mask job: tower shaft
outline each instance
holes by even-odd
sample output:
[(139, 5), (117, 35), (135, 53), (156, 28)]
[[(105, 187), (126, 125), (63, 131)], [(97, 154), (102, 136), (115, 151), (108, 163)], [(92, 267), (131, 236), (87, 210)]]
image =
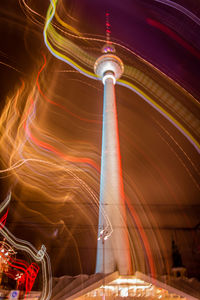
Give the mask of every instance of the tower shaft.
[(99, 212), (99, 236), (101, 236), (102, 231), (106, 230), (106, 222), (105, 215), (107, 216), (111, 224), (113, 231), (111, 235), (106, 239), (104, 239), (104, 233), (102, 238), (98, 240), (97, 251), (97, 255), (96, 272), (105, 273), (113, 272), (117, 269), (122, 275), (128, 275), (131, 271), (130, 253), (129, 246), (128, 233), (126, 225), (125, 212), (124, 196), (122, 176), (118, 129), (117, 114), (116, 105), (114, 81), (112, 77), (105, 75), (103, 79), (104, 87), (103, 116), (102, 141), (101, 168), (100, 191), (100, 206), (104, 213)]

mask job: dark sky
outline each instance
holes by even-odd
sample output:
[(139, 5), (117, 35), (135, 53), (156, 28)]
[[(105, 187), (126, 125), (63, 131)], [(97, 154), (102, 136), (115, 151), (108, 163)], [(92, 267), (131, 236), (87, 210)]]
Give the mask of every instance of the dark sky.
[[(116, 86), (119, 123), (119, 130), (125, 193), (141, 222), (154, 252), (156, 265), (160, 263), (158, 257), (163, 256), (163, 261), (158, 273), (167, 272), (167, 261), (171, 266), (171, 239), (175, 238), (190, 276), (199, 276), (199, 231), (198, 227), (200, 214), (199, 159), (197, 152), (185, 137), (170, 123), (137, 95), (124, 87)], [(102, 97), (102, 84), (79, 74), (63, 72), (71, 68), (51, 55), (44, 44), (42, 35), (44, 19), (27, 11), (22, 1), (7, 0), (0, 3), (0, 35), (1, 39), (0, 56), (0, 73), (1, 81), (0, 108), (3, 113), (7, 99), (14, 96), (22, 81), (26, 82), (21, 104), (20, 113), (28, 102), (30, 90), (36, 83), (37, 74), (43, 63), (43, 53), (47, 59), (47, 66), (40, 78), (39, 83), (45, 95), (59, 105), (53, 107), (40, 95), (33, 131), (40, 140), (50, 144), (66, 154), (88, 157), (100, 166)], [(111, 40), (129, 49), (117, 48), (126, 65), (137, 68), (164, 88), (199, 120), (199, 108), (197, 104), (200, 99), (199, 72), (200, 68), (200, 46), (199, 37), (200, 33), (199, 6), (196, 1), (174, 1), (187, 10), (179, 10), (153, 0), (65, 0), (60, 2), (58, 13), (64, 21), (74, 27), (85, 36), (103, 40), (105, 35), (105, 12), (109, 10), (111, 26)], [(95, 263), (97, 221), (98, 216), (89, 192), (79, 187), (74, 179), (70, 182), (67, 177), (66, 198), (59, 198), (61, 192), (62, 177), (52, 179), (48, 187), (47, 178), (43, 181), (44, 191), (33, 185), (25, 185), (30, 179), (28, 172), (16, 183), (15, 174), (10, 180), (2, 179), (1, 201), (4, 199), (10, 184), (15, 184), (7, 225), (11, 232), (19, 237), (30, 241), (38, 248), (44, 243), (51, 258), (53, 275), (58, 276), (65, 274), (74, 275), (81, 272), (93, 274)], [(99, 189), (99, 173), (90, 166), (79, 163), (74, 165), (68, 164), (85, 181), (98, 197)], [(97, 58), (100, 44), (90, 41), (88, 44), (77, 39), (70, 39)], [(135, 264), (136, 269), (149, 272), (144, 262), (145, 254), (140, 255), (141, 246), (133, 243), (133, 251), (138, 260)], [(49, 1), (27, 2), (30, 8), (45, 17)], [(1, 163), (3, 168), (8, 164), (9, 156), (14, 150), (1, 140)], [(137, 231), (137, 225), (127, 205), (128, 220), (130, 227), (130, 234), (133, 238), (140, 235)], [(27, 152), (26, 157), (41, 155), (50, 156), (49, 152), (32, 144), (32, 152)], [(163, 107), (189, 130), (189, 125), (171, 109)], [(33, 171), (39, 179), (48, 170)], [(160, 255), (154, 247), (155, 239), (162, 249)], [(192, 135), (199, 141), (199, 133), (191, 130)], [(148, 89), (138, 83), (138, 87), (148, 93)], [(195, 14), (197, 19), (190, 17), (189, 12)], [(53, 176), (53, 170), (49, 170), (49, 177)], [(159, 71), (167, 75), (171, 80), (162, 75)], [(66, 164), (61, 159), (59, 164)], [(68, 110), (59, 109), (66, 106)], [(160, 104), (158, 96), (155, 100)], [(145, 60), (140, 60), (135, 54)], [(16, 122), (15, 129), (20, 124)]]

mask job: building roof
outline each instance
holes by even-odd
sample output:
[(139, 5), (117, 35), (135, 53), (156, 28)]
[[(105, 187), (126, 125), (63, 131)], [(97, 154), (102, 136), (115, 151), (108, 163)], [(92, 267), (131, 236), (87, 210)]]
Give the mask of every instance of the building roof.
[[(200, 295), (199, 291), (200, 289), (200, 284), (196, 279), (194, 284), (187, 278), (176, 280), (172, 278), (171, 279), (173, 286), (156, 279), (151, 278), (151, 277), (140, 272), (136, 272), (133, 276), (120, 276), (118, 272), (114, 272), (114, 273), (103, 276), (103, 274), (85, 275), (82, 274), (74, 277), (64, 276), (58, 279), (54, 279), (54, 284), (52, 300), (62, 300), (66, 299), (70, 300), (75, 299), (79, 300), (86, 299), (102, 299), (103, 294), (110, 299), (114, 299), (116, 297), (140, 298), (143, 296), (146, 300), (151, 299), (160, 299), (164, 298), (166, 300), (171, 299), (194, 300), (198, 300)], [(177, 288), (175, 286), (177, 282)]]

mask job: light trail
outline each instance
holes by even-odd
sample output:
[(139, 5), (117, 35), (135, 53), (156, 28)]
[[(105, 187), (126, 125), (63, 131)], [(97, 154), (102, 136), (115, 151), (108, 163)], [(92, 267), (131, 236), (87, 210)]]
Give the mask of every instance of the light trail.
[(81, 33), (73, 27), (63, 21), (55, 11), (55, 17), (58, 22), (64, 27), (75, 34), (75, 35), (80, 36), (81, 36)]
[(10, 191), (4, 200), (0, 205), (0, 213), (7, 207), (11, 200), (11, 191)]
[(38, 73), (36, 81), (36, 85), (38, 89), (39, 92), (45, 100), (53, 105), (57, 106), (58, 107), (74, 117), (82, 121), (90, 123), (101, 123), (100, 121), (96, 120), (89, 119), (83, 118), (67, 109), (65, 106), (61, 105), (58, 103), (53, 101), (46, 96), (43, 92), (39, 84), (39, 78), (46, 65), (46, 58), (44, 54), (43, 53), (44, 63), (39, 72)]
[(118, 81), (119, 86), (120, 85), (128, 88), (138, 95), (149, 104), (162, 115), (179, 130), (187, 139), (194, 147), (197, 151), (199, 154), (200, 152), (200, 145), (190, 133), (174, 118), (164, 109), (159, 105), (152, 99), (138, 88), (132, 84), (124, 80), (120, 79)]
[[(92, 160), (86, 157), (84, 158), (67, 155), (54, 147), (52, 143), (58, 143), (55, 138), (50, 136), (38, 126), (35, 120), (37, 112), (37, 105), (39, 105), (39, 96), (35, 87), (32, 90), (26, 100), (25, 108), (23, 113), (18, 110), (24, 90), (24, 82), (21, 88), (17, 92), (15, 96), (8, 104), (5, 108), (1, 117), (2, 129), (1, 144), (7, 143), (12, 150), (10, 155), (8, 159), (11, 165), (15, 162), (18, 155), (24, 160), (31, 152), (35, 152), (34, 156), (36, 155), (40, 155), (48, 157), (48, 160), (55, 160), (59, 159), (67, 161), (73, 163), (81, 163), (88, 164), (93, 167), (99, 173), (99, 166)], [(43, 97), (44, 95), (41, 90), (39, 83), (39, 76), (45, 66), (46, 60), (38, 73), (36, 81), (36, 86)], [(44, 142), (37, 138), (32, 132), (39, 132), (42, 137), (42, 132), (45, 139), (50, 141), (50, 143)], [(47, 179), (47, 176), (43, 175), (40, 169), (40, 173), (36, 172), (39, 176)], [(18, 179), (23, 178), (23, 173), (17, 175)], [(32, 180), (34, 180), (33, 176), (36, 171), (32, 169), (32, 179), (29, 177)], [(60, 191), (64, 187), (59, 187), (59, 178), (57, 184)], [(15, 131), (17, 126), (17, 136), (14, 138)], [(39, 178), (36, 179), (34, 184), (39, 183)], [(26, 136), (22, 130), (25, 129)], [(71, 170), (76, 167), (71, 166)], [(20, 118), (20, 122), (18, 125), (17, 123)], [(49, 152), (45, 154), (44, 150)], [(51, 156), (51, 153), (56, 156)], [(4, 130), (4, 124), (6, 125)], [(5, 158), (7, 155), (5, 152)], [(37, 131), (34, 130), (37, 128)], [(42, 187), (42, 180), (41, 185)]]
[[(162, 127), (162, 129), (170, 138), (177, 146), (181, 151), (190, 163), (198, 175), (199, 176), (200, 176), (200, 172), (197, 167), (192, 161), (187, 154), (179, 144), (173, 137), (158, 121), (154, 119), (154, 123), (155, 121), (161, 129)], [(183, 161), (177, 154), (169, 144), (170, 143), (167, 143), (171, 150), (172, 151), (173, 151), (178, 160), (181, 162), (182, 166), (183, 166), (190, 177), (199, 191), (200, 191), (200, 185), (198, 181), (196, 180), (192, 174), (189, 169)], [(162, 138), (161, 134), (160, 137), (166, 144), (166, 140)]]
[[(167, 256), (165, 253), (165, 247), (163, 237), (159, 229), (159, 225), (155, 218), (150, 209), (146, 212), (142, 205), (148, 206), (148, 199), (147, 202), (142, 194), (143, 190), (140, 191), (136, 184), (137, 180), (137, 175), (132, 175), (130, 179), (127, 174), (124, 174), (124, 180), (126, 183), (129, 182), (131, 187), (133, 191), (136, 195), (136, 199), (138, 199), (141, 205), (142, 213), (143, 217), (139, 224), (137, 214), (133, 205), (130, 211), (137, 229), (139, 233), (139, 237), (145, 234), (146, 237), (145, 230), (140, 235), (140, 228), (142, 228), (142, 221), (148, 224), (149, 228), (152, 228), (152, 239), (154, 239), (153, 246), (154, 248), (157, 242), (156, 235), (153, 230), (151, 223), (152, 224), (154, 219), (154, 228), (157, 228), (157, 234), (159, 237), (159, 246), (157, 249), (161, 248), (160, 252), (160, 257), (165, 256), (166, 269), (170, 274), (170, 266), (167, 260)], [(169, 183), (166, 177), (162, 172), (159, 166), (151, 161), (143, 148), (138, 146), (134, 139), (129, 138), (123, 134), (123, 139), (126, 139), (126, 143), (131, 146), (132, 151), (137, 152), (142, 156), (142, 161), (146, 161), (153, 171), (152, 173), (156, 172), (157, 176), (162, 179), (169, 193), (170, 199), (173, 199), (174, 203), (176, 203), (177, 207), (181, 207), (177, 197)], [(149, 250), (145, 249), (151, 249), (150, 243), (148, 246), (144, 245), (142, 237), (140, 240), (144, 246), (143, 247), (146, 254)], [(127, 201), (129, 201), (128, 208), (131, 204), (130, 200), (128, 197)], [(149, 240), (145, 237), (145, 243)], [(131, 246), (134, 252), (134, 245)], [(194, 184), (197, 184), (194, 179), (193, 177)], [(161, 258), (159, 264), (163, 261)], [(149, 220), (151, 215), (151, 222)], [(147, 255), (147, 260), (148, 259), (149, 255)], [(162, 127), (163, 131), (165, 129)], [(167, 142), (163, 139), (165, 143)], [(188, 219), (187, 221), (186, 223), (188, 223)], [(127, 179), (128, 176), (128, 181)], [(156, 262), (155, 265), (156, 267)], [(152, 265), (151, 268), (152, 270)]]
[(174, 40), (188, 51), (197, 58), (200, 59), (200, 52), (192, 46), (182, 38), (174, 31), (167, 26), (157, 21), (150, 18), (147, 18), (147, 23), (152, 26), (158, 29), (166, 34), (171, 38)]
[[(48, 300), (51, 298), (52, 288), (52, 280), (51, 265), (49, 257), (46, 251), (46, 249), (44, 245), (43, 244), (41, 248), (39, 251), (35, 248), (33, 246), (30, 242), (20, 239), (16, 238), (4, 225), (4, 227), (0, 226), (0, 232), (12, 246), (19, 250), (25, 251), (27, 253), (36, 261), (41, 263), (42, 265), (43, 287), (42, 292), (40, 298), (42, 300)], [(7, 207), (11, 200), (11, 192), (9, 192), (9, 193), (5, 199), (0, 205), (0, 213)], [(0, 172), (2, 171), (1, 169)]]
[(0, 64), (5, 66), (11, 69), (16, 71), (17, 72), (21, 74), (25, 74), (24, 73), (11, 65), (4, 62), (0, 61)]
[(97, 79), (97, 77), (95, 74), (88, 71), (83, 68), (68, 57), (60, 53), (52, 47), (48, 40), (47, 33), (48, 27), (49, 27), (54, 16), (55, 15), (56, 7), (57, 0), (56, 1), (52, 0), (50, 0), (51, 2), (51, 4), (48, 10), (47, 15), (46, 22), (44, 28), (43, 34), (44, 38), (44, 41), (48, 49), (52, 55), (61, 60), (65, 62), (77, 70), (84, 75), (85, 75), (90, 78), (95, 79)]
[(136, 224), (136, 227), (138, 230), (139, 231), (142, 243), (144, 246), (150, 267), (151, 276), (154, 278), (156, 278), (156, 273), (155, 264), (154, 264), (152, 252), (150, 247), (149, 242), (146, 235), (140, 220), (132, 205), (131, 204), (130, 200), (126, 195), (125, 200), (127, 205), (129, 210), (130, 210), (131, 214), (133, 217)]
[(200, 25), (200, 19), (193, 13), (187, 9), (183, 6), (179, 4), (169, 0), (155, 0), (153, 1), (158, 2), (168, 6), (174, 8), (179, 11), (185, 15), (197, 24)]
[[(99, 203), (99, 199), (98, 198), (94, 193), (90, 187), (81, 179), (70, 170), (62, 166), (58, 166), (58, 165), (52, 162), (39, 159), (30, 158), (28, 159), (23, 159), (17, 162), (10, 167), (6, 169), (2, 170), (0, 170), (0, 174), (13, 171), (21, 167), (28, 162), (34, 162), (42, 164), (45, 164), (55, 168), (58, 168), (69, 174), (78, 182), (79, 182), (80, 186), (89, 193), (97, 207), (97, 213), (100, 209), (100, 212), (105, 220), (106, 225), (105, 228), (105, 229), (108, 233), (108, 238), (112, 233), (113, 231), (111, 223), (108, 217), (103, 208)], [(7, 204), (9, 202), (6, 202), (6, 206)]]
[(1, 234), (2, 234), (11, 245), (17, 249), (23, 251), (27, 253), (37, 262), (41, 263), (42, 267), (42, 273), (43, 279), (42, 281), (43, 285), (42, 292), (40, 298), (40, 300), (48, 300), (51, 298), (52, 286), (52, 285), (51, 265), (50, 260), (48, 254), (47, 255), (44, 245), (38, 252), (32, 245), (32, 244), (24, 240), (16, 238), (6, 227), (0, 229)]

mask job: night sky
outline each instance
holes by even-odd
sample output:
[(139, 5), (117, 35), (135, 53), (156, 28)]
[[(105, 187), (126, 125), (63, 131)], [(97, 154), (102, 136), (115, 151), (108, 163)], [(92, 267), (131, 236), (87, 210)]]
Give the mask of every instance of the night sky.
[[(16, 236), (30, 242), (38, 249), (44, 244), (50, 257), (53, 276), (72, 275), (83, 273), (92, 274), (95, 269), (96, 246), (98, 222), (98, 207), (95, 201), (99, 196), (101, 145), (101, 130), (103, 87), (100, 81), (88, 78), (51, 54), (44, 43), (43, 32), (49, 1), (16, 1), (9, 0), (0, 2), (0, 74), (1, 80), (0, 109), (1, 113), (0, 160), (1, 170), (6, 169), (21, 159), (40, 159), (50, 162), (50, 164), (31, 162), (9, 173), (2, 173), (0, 180), (1, 186), (0, 201), (4, 200), (10, 188), (13, 190), (6, 227)], [(56, 50), (79, 63), (88, 71), (93, 72), (90, 64), (86, 62), (86, 54), (94, 61), (101, 53), (101, 48), (105, 42), (105, 12), (110, 12), (111, 38), (115, 45), (117, 54), (123, 61), (126, 66), (132, 68), (129, 76), (125, 74), (123, 78), (130, 82), (152, 99), (186, 129), (190, 136), (198, 142), (200, 133), (199, 112), (200, 89), (199, 82), (200, 58), (200, 4), (194, 0), (177, 0), (172, 2), (177, 6), (168, 6), (172, 1), (133, 0), (64, 0), (58, 1), (57, 10), (58, 15), (68, 27), (61, 25), (56, 19), (53, 23), (61, 36), (65, 38), (62, 48), (55, 43)], [(141, 225), (150, 247), (158, 275), (168, 273), (172, 265), (171, 254), (171, 244), (174, 239), (182, 256), (183, 263), (188, 271), (188, 276), (200, 277), (200, 181), (199, 154), (191, 142), (170, 122), (137, 94), (125, 87), (116, 84), (116, 91), (123, 176), (126, 199), (127, 218), (134, 263), (134, 270), (150, 273), (148, 257), (145, 252), (145, 244), (138, 226)], [(133, 70), (138, 70), (152, 80), (152, 90), (143, 82), (133, 76)], [(166, 91), (175, 100), (169, 105), (161, 99)], [(154, 82), (163, 91), (160, 96), (153, 90)], [(74, 44), (82, 49), (78, 54)], [(28, 114), (31, 120), (26, 122)]]

